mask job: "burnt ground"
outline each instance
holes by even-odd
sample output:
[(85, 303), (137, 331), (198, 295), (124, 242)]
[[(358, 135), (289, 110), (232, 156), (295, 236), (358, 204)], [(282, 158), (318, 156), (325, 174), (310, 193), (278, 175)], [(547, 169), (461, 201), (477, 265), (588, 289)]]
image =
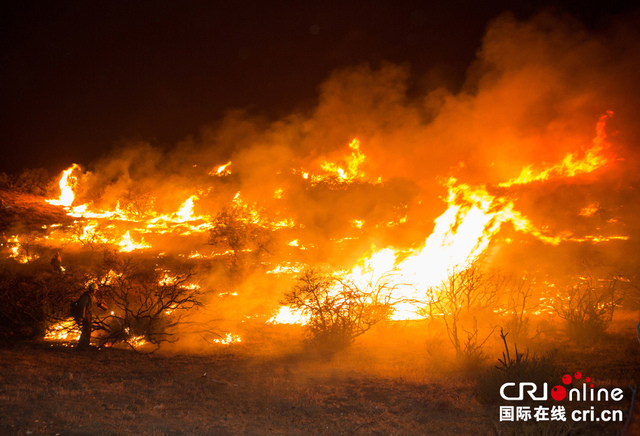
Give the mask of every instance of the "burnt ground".
[[(478, 404), (474, 394), (479, 375), (461, 376), (458, 371), (435, 371), (423, 353), (399, 354), (396, 349), (384, 358), (374, 356), (370, 344), (362, 343), (343, 355), (322, 359), (297, 352), (263, 355), (256, 355), (245, 345), (218, 348), (201, 355), (167, 354), (145, 355), (122, 349), (77, 351), (73, 348), (42, 342), (16, 342), (0, 347), (0, 434), (85, 435), (226, 435), (301, 434), (353, 435), (496, 434), (592, 434), (615, 435), (623, 425), (579, 425), (555, 423), (535, 431), (526, 431), (498, 422), (498, 406)], [(578, 347), (560, 342), (556, 358), (565, 368), (583, 371), (602, 384), (626, 388), (640, 377), (640, 346), (634, 338), (613, 336), (606, 342), (587, 347)], [(628, 435), (640, 434), (640, 415), (638, 406)], [(628, 393), (620, 408), (629, 409), (630, 397)], [(490, 358), (487, 367), (498, 362)]]

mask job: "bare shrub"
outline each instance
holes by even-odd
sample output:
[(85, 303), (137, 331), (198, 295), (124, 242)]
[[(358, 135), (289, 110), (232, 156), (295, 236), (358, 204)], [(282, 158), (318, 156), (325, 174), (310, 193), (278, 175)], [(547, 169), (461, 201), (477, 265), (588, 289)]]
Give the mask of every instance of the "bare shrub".
[(110, 307), (114, 308), (113, 313), (106, 316), (96, 316), (95, 324), (97, 329), (102, 331), (99, 336), (102, 344), (128, 343), (133, 346), (143, 340), (158, 347), (164, 342), (172, 342), (177, 340), (176, 329), (183, 321), (184, 316), (188, 311), (201, 305), (200, 299), (201, 293), (191, 282), (194, 273), (190, 270), (169, 273), (150, 266), (133, 263), (130, 259), (118, 262), (108, 259), (113, 268), (104, 276), (101, 288), (103, 297)]
[[(484, 359), (481, 349), (489, 336), (482, 340), (479, 337), (479, 330), (477, 324), (477, 319), (474, 314), (490, 308), (498, 299), (500, 287), (496, 286), (496, 282), (492, 279), (493, 275), (488, 275), (483, 271), (480, 262), (476, 261), (467, 268), (458, 267), (450, 270), (448, 276), (440, 285), (427, 289), (427, 305), (420, 313), (434, 319), (439, 319), (444, 323), (449, 341), (453, 346), (457, 357), (461, 363), (466, 362), (476, 364)], [(464, 331), (467, 336), (466, 341), (460, 337)]]
[(557, 315), (566, 322), (566, 326), (569, 337), (583, 343), (601, 339), (605, 336), (606, 330), (613, 318), (615, 307), (620, 304), (621, 300), (616, 290), (617, 279), (613, 278), (606, 280), (598, 280), (590, 276), (577, 285), (568, 287), (561, 290), (552, 301), (552, 306)]
[(119, 202), (121, 209), (127, 212), (127, 215), (135, 217), (138, 219), (147, 219), (151, 217), (150, 212), (154, 210), (154, 198), (150, 189), (146, 189), (141, 186), (136, 185), (134, 186), (129, 186), (122, 196), (119, 198)]
[(263, 226), (258, 215), (245, 207), (234, 205), (223, 209), (214, 219), (208, 243), (224, 253), (229, 253), (230, 269), (233, 275), (241, 275), (248, 270), (250, 266), (258, 264), (261, 259), (273, 252), (274, 247), (272, 230)]
[(536, 302), (533, 296), (535, 282), (527, 278), (515, 279), (510, 276), (509, 281), (506, 304), (506, 308), (503, 313), (507, 318), (505, 325), (508, 332), (512, 334), (514, 341), (526, 339), (529, 333), (530, 319), (529, 313), (539, 307), (539, 300)]
[(307, 326), (311, 343), (322, 351), (334, 351), (347, 347), (359, 336), (381, 321), (388, 319), (392, 312), (391, 294), (393, 287), (386, 278), (382, 278), (373, 283), (368, 283), (363, 290), (353, 282), (342, 280), (314, 269), (309, 269), (304, 271), (291, 291), (285, 294), (283, 304), (300, 311), (309, 317), (309, 322)]

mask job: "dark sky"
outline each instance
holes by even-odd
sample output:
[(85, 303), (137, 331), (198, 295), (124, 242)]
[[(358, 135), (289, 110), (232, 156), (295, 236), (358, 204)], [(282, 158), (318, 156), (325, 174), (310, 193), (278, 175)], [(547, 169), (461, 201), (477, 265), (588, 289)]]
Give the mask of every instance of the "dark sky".
[(517, 17), (525, 19), (545, 7), (554, 7), (573, 15), (593, 29), (607, 24), (612, 18), (638, 8), (638, 1), (488, 1), (404, 1), (331, 2), (163, 1), (112, 1), (9, 0), (0, 5), (0, 104), (2, 108), (0, 135), (2, 154), (0, 171), (15, 172), (27, 168), (45, 167), (57, 172), (75, 162), (85, 164), (105, 154), (113, 145), (127, 139), (144, 139), (160, 146), (169, 145), (189, 135), (197, 134), (200, 127), (221, 118), (226, 110), (242, 107), (273, 118), (314, 106), (319, 85), (337, 68), (368, 62), (374, 67), (385, 61), (408, 64), (415, 79), (434, 69), (441, 71), (451, 86), (460, 86), (489, 21), (505, 11), (512, 11)]

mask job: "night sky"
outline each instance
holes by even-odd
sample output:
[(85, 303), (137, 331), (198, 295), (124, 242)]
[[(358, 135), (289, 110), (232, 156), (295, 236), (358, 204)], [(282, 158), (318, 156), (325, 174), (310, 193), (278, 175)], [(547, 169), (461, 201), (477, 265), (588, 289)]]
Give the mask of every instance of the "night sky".
[(0, 86), (2, 163), (0, 171), (13, 172), (42, 166), (56, 173), (74, 162), (86, 165), (127, 140), (143, 139), (159, 147), (168, 147), (222, 117), (230, 109), (243, 109), (274, 119), (296, 111), (310, 110), (316, 103), (319, 85), (337, 68), (367, 63), (374, 68), (386, 62), (409, 65), (412, 75), (412, 92), (418, 93), (429, 87), (434, 77), (453, 89), (460, 86), (479, 46), (488, 22), (508, 10), (522, 20), (548, 7), (574, 16), (591, 29), (600, 29), (621, 16), (638, 12), (638, 1), (567, 1), (563, 2), (465, 1), (272, 2), (164, 1), (11, 1), (3, 1), (0, 13)]

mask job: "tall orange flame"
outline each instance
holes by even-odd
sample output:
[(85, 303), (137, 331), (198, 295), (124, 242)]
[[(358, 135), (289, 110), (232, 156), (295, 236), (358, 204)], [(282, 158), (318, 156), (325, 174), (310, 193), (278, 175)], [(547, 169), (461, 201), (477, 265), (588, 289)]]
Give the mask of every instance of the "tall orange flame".
[(607, 136), (605, 130), (606, 123), (613, 115), (613, 111), (607, 111), (606, 114), (602, 115), (596, 125), (596, 136), (592, 142), (592, 146), (584, 152), (584, 155), (580, 158), (578, 153), (569, 153), (557, 164), (539, 171), (535, 173), (530, 165), (524, 168), (518, 177), (507, 182), (499, 184), (500, 187), (509, 187), (515, 185), (527, 184), (536, 181), (547, 180), (552, 178), (569, 177), (573, 177), (579, 174), (591, 172), (605, 165), (609, 162), (608, 158), (602, 154), (610, 145), (606, 140)]
[(70, 207), (75, 198), (75, 194), (74, 190), (78, 181), (77, 177), (73, 175), (74, 171), (79, 171), (80, 167), (74, 163), (71, 167), (64, 171), (60, 180), (59, 185), (61, 192), (59, 198), (56, 200), (46, 200), (49, 204)]

